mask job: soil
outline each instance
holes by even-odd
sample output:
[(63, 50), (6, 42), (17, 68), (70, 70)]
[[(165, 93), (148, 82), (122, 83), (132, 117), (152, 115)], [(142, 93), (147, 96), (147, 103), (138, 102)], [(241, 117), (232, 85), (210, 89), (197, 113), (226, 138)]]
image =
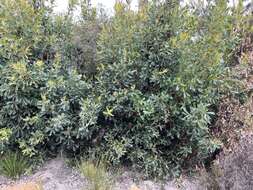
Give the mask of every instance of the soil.
[(66, 165), (63, 159), (59, 158), (51, 160), (47, 163), (31, 176), (25, 176), (20, 179), (16, 181), (12, 181), (7, 179), (3, 177), (0, 177), (0, 189), (4, 190), (7, 186), (23, 184), (24, 183), (34, 182), (40, 184), (42, 184), (44, 190), (80, 190), (87, 185), (87, 181), (83, 178), (81, 176), (79, 173)]
[(244, 134), (236, 147), (233, 148), (229, 154), (221, 156), (218, 160), (217, 160), (222, 170), (222, 172), (221, 176), (219, 180), (220, 188), (222, 190), (253, 190), (253, 135), (252, 131)]
[[(33, 175), (21, 177), (21, 179), (14, 181), (8, 179), (0, 175), (0, 189), (3, 190), (12, 189), (11, 186), (16, 188), (12, 188), (21, 190), (20, 185), (25, 184), (40, 184), (43, 186), (43, 190), (82, 190), (87, 189), (88, 185), (88, 181), (80, 175), (78, 171), (68, 166), (62, 158), (57, 158), (48, 162), (42, 167), (36, 171)], [(153, 181), (142, 181), (136, 180), (135, 175), (130, 172), (123, 172), (121, 175), (116, 177), (115, 184), (113, 190), (132, 190), (130, 189), (146, 190), (203, 190), (199, 184), (194, 180), (185, 179), (179, 184), (174, 181), (170, 181), (164, 184), (157, 183)]]

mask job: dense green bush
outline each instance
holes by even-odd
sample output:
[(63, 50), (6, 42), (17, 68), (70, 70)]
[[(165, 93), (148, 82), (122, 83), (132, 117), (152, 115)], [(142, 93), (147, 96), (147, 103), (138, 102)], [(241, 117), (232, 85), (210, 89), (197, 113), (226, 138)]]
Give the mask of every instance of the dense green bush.
[(128, 10), (127, 7), (119, 6), (115, 16), (112, 20), (111, 24), (104, 29), (101, 35), (100, 48), (101, 69), (97, 76), (98, 80), (96, 84), (97, 92), (101, 98), (103, 110), (107, 110), (97, 123), (104, 132), (104, 137), (101, 141), (98, 150), (102, 149), (112, 162), (117, 163), (128, 161), (145, 170), (149, 176), (154, 173), (164, 174), (168, 171), (178, 171), (178, 166), (185, 166), (201, 162), (211, 155), (222, 144), (217, 139), (213, 139), (210, 135), (210, 129), (215, 113), (215, 107), (222, 96), (235, 90), (236, 86), (231, 80), (230, 67), (230, 56), (240, 41), (240, 35), (234, 32), (237, 15), (231, 13), (226, 1), (216, 1), (214, 5), (209, 3), (202, 14), (197, 10), (186, 7), (181, 7), (176, 1), (147, 6), (143, 17), (143, 12), (136, 14)]
[[(83, 17), (81, 22), (74, 22), (72, 11), (74, 4), (70, 8), (68, 14), (53, 16), (51, 7), (42, 4), (38, 7), (26, 0), (10, 1), (0, 0), (0, 44), (1, 48), (0, 53), (0, 149), (19, 148), (25, 155), (33, 156), (42, 151), (49, 150), (55, 153), (61, 150), (77, 153), (84, 152), (91, 152), (96, 155), (102, 153), (113, 164), (129, 163), (149, 175), (163, 175), (167, 173), (177, 174), (182, 169), (205, 161), (222, 143), (212, 137), (210, 131), (215, 117), (216, 107), (223, 96), (233, 96), (238, 90), (231, 73), (232, 57), (241, 37), (236, 27), (242, 25), (241, 7), (230, 8), (225, 0), (210, 1), (207, 5), (183, 6), (173, 0), (162, 2), (155, 1), (143, 5), (138, 12), (131, 11), (128, 4), (115, 3), (115, 15), (105, 22), (90, 13), (95, 9), (83, 9)], [(87, 28), (91, 33), (95, 27), (97, 32), (91, 38), (98, 41), (92, 43), (86, 38), (90, 35), (77, 36), (75, 29)], [(76, 54), (80, 49), (83, 53), (81, 57), (88, 56), (87, 61), (79, 65)], [(89, 45), (77, 43), (80, 37)], [(99, 27), (103, 28), (98, 37)], [(89, 71), (91, 65), (96, 70)], [(96, 49), (90, 53), (91, 47)], [(20, 19), (16, 19), (17, 14)]]
[(96, 145), (99, 152), (104, 151), (113, 163), (129, 162), (145, 171), (147, 175), (158, 174), (163, 174), (169, 171), (178, 171), (178, 166), (187, 166), (196, 164), (208, 158), (222, 143), (211, 137), (210, 132), (217, 105), (221, 97), (228, 94), (233, 95), (232, 91), (237, 89), (230, 72), (231, 55), (240, 41), (240, 35), (234, 32), (237, 15), (231, 12), (226, 1), (221, 0), (208, 4), (203, 12), (189, 7), (182, 7), (175, 1), (168, 1), (164, 3), (152, 3), (137, 14), (128, 10), (128, 7), (121, 4), (116, 5), (116, 13), (110, 24), (105, 27), (101, 34), (99, 49), (101, 67), (97, 77), (96, 92), (100, 97), (100, 105), (104, 111), (98, 118), (96, 125), (90, 126), (91, 130), (99, 126), (99, 131), (103, 131), (103, 139)]
[(30, 65), (25, 62), (19, 62), (5, 67), (1, 72), (1, 81), (0, 79), (1, 89), (0, 93), (1, 97), (1, 110), (0, 108), (1, 125), (13, 130), (12, 131), (11, 141), (16, 144), (22, 149), (23, 153), (32, 156), (39, 150), (45, 146), (51, 149), (55, 149), (59, 147), (75, 150), (78, 148), (80, 143), (73, 141), (77, 138), (78, 132), (78, 121), (80, 108), (79, 103), (84, 96), (86, 96), (89, 86), (76, 72), (64, 73), (60, 70), (60, 65), (57, 65), (57, 61), (50, 69), (41, 61), (39, 61), (34, 64)]
[(41, 5), (36, 7), (34, 3), (30, 3), (34, 1), (21, 0), (13, 1), (4, 0), (0, 0), (0, 15), (1, 21), (0, 28), (1, 36), (0, 40), (1, 46), (0, 55), (1, 65), (10, 61), (18, 61), (24, 58), (28, 58), (30, 63), (38, 59), (42, 59), (48, 61), (52, 58), (54, 53), (53, 46), (56, 42), (56, 34), (52, 29), (54, 28), (50, 25), (53, 24), (51, 16), (53, 11), (48, 7), (43, 6)]
[[(74, 70), (78, 68), (74, 58), (75, 44), (71, 42), (72, 34), (72, 30), (74, 25), (71, 11), (66, 15), (60, 15), (54, 16), (51, 5), (47, 6), (42, 1), (39, 4), (34, 1), (21, 0), (15, 1), (8, 1), (2, 0), (0, 6), (1, 23), (0, 24), (0, 43), (1, 47), (0, 54), (1, 65), (0, 92), (0, 123), (1, 129), (0, 133), (1, 147), (1, 152), (8, 145), (13, 148), (19, 147), (25, 155), (32, 156), (45, 149), (57, 152), (59, 148), (76, 151), (83, 142), (78, 140), (78, 121), (80, 109), (79, 103), (82, 99), (82, 97), (86, 97), (89, 86), (82, 76)], [(68, 51), (73, 53), (73, 55), (69, 55)]]

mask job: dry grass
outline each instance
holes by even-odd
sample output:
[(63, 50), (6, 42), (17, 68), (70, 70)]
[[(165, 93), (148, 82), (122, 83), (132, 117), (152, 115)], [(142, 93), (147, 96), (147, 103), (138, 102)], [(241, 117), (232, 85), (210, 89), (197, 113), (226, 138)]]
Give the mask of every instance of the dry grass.
[(241, 139), (239, 143), (236, 148), (234, 148), (232, 152), (230, 154), (222, 156), (219, 159), (219, 163), (223, 171), (223, 173), (219, 180), (221, 188), (223, 190), (229, 189), (230, 190), (252, 190), (253, 184), (253, 133), (251, 133)]
[(82, 175), (86, 178), (87, 178), (90, 183), (89, 190), (111, 190), (112, 188), (113, 182), (112, 178), (106, 170), (106, 168), (105, 164), (101, 162), (95, 163), (91, 161), (82, 161), (79, 165), (79, 169)]
[(222, 171), (218, 164), (217, 163), (213, 163), (209, 169), (208, 171), (204, 168), (200, 169), (200, 174), (199, 178), (201, 186), (206, 190), (219, 190), (221, 189), (220, 184), (220, 180), (219, 182), (221, 175), (222, 177)]

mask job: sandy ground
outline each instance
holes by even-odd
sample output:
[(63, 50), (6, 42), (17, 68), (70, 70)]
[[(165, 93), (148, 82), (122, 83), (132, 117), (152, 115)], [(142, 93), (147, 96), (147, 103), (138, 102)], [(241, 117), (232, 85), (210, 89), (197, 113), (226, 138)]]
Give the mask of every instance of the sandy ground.
[(220, 158), (219, 163), (223, 172), (219, 180), (221, 190), (253, 190), (253, 131), (248, 131), (250, 132), (245, 132), (242, 136), (240, 141), (236, 147), (227, 155)]
[(61, 159), (57, 158), (52, 160), (47, 163), (41, 168), (31, 176), (26, 177), (22, 177), (20, 180), (16, 181), (11, 181), (3, 177), (0, 177), (0, 188), (1, 190), (5, 188), (9, 185), (16, 184), (20, 184), (28, 182), (33, 182), (38, 183), (43, 185), (44, 190), (80, 190), (87, 185), (87, 181), (83, 178), (82, 178), (78, 172), (66, 166), (66, 165), (63, 159)]
[[(42, 184), (44, 190), (83, 190), (87, 189), (88, 185), (87, 180), (80, 175), (77, 171), (67, 166), (63, 159), (57, 158), (48, 162), (42, 167), (36, 171), (33, 175), (27, 177), (23, 177), (16, 181), (12, 181), (0, 175), (0, 189), (4, 190), (8, 187), (13, 186), (17, 186), (21, 184), (28, 183), (37, 183)], [(135, 186), (140, 190), (203, 190), (199, 184), (191, 182), (185, 179), (181, 184), (180, 187), (177, 187), (176, 183), (172, 181), (162, 185), (151, 181), (137, 181), (130, 173), (126, 172), (118, 176), (115, 183), (114, 190), (129, 190)], [(13, 189), (19, 189), (18, 187)]]

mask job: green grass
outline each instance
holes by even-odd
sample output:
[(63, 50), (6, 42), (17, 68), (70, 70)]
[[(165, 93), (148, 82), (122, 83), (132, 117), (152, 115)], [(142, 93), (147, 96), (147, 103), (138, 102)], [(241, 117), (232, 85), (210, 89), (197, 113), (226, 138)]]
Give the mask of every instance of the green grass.
[(25, 171), (29, 168), (29, 165), (27, 159), (20, 154), (16, 152), (17, 153), (10, 152), (8, 153), (7, 153), (1, 158), (0, 159), (0, 173), (6, 176), (14, 179), (20, 177), (23, 173), (24, 175)]
[(102, 163), (104, 162), (99, 162), (95, 163), (89, 160), (84, 160), (80, 162), (78, 166), (81, 173), (90, 183), (89, 190), (111, 190), (112, 188), (113, 182), (112, 178), (109, 174), (106, 169), (106, 164)]

